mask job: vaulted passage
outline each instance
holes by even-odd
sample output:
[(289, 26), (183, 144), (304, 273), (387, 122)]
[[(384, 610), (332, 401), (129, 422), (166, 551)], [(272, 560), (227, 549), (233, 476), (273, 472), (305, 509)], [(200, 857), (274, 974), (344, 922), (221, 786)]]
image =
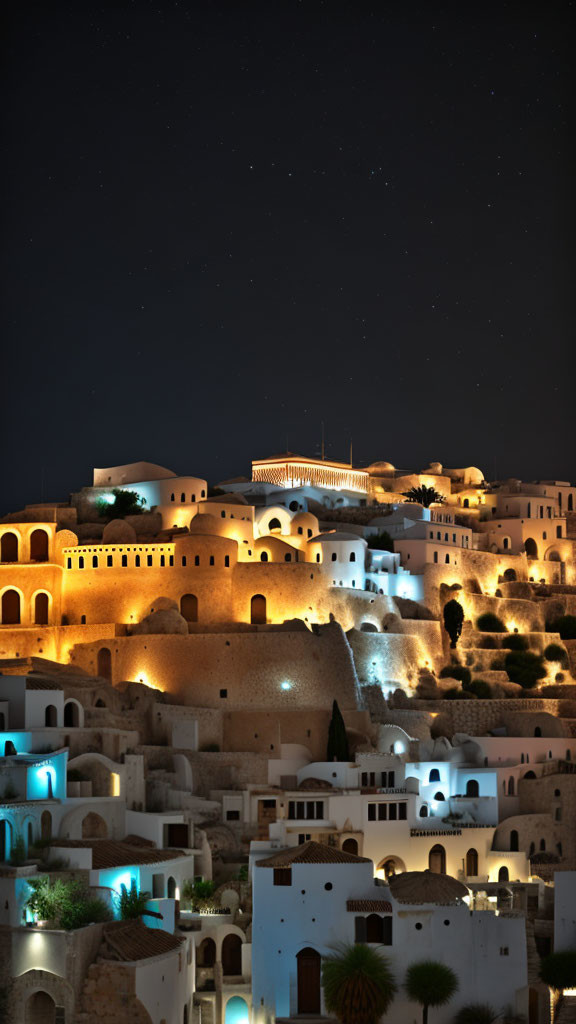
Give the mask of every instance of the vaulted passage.
[(189, 622), (198, 622), (198, 600), (195, 594), (186, 594), (181, 597), (180, 604), (180, 612), (184, 619)]
[(256, 594), (251, 599), (251, 624), (266, 624), (267, 609), (266, 604), (266, 598), (260, 594)]
[(239, 935), (233, 934), (229, 934), (223, 939), (221, 956), (222, 960), (222, 968), (224, 976), (240, 976), (242, 973), (242, 958), (241, 953), (242, 941)]
[(56, 1018), (56, 1009), (54, 1001), (48, 993), (41, 991), (36, 991), (28, 1000), (26, 1004), (25, 1015), (25, 1020), (26, 1024), (55, 1024)]
[(0, 539), (0, 562), (18, 562), (18, 550), (19, 544), (17, 535), (11, 532), (4, 532)]

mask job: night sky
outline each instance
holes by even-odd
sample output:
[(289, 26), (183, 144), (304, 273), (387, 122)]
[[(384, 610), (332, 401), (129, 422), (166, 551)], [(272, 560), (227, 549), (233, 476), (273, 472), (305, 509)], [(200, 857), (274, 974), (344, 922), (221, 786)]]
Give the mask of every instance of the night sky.
[(250, 471), (250, 459), (285, 450), (317, 455), (324, 420), (328, 457), (347, 460), (352, 437), (355, 463), (384, 459), (416, 470), (437, 459), (448, 466), (479, 465), (488, 476), (575, 479), (573, 108), (570, 104), (574, 5), (568, 2), (475, 4), (331, 2), (285, 0), (218, 2), (20, 2), (12, 2), (3, 30), (3, 318), (1, 474), (3, 512), (33, 501), (66, 499), (69, 492), (91, 482), (91, 468), (144, 459), (216, 481)]

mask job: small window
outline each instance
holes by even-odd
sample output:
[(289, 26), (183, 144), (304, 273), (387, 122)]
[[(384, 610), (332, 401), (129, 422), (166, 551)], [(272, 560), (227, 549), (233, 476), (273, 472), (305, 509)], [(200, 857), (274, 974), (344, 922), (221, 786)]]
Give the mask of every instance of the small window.
[(387, 820), (387, 803), (380, 803), (378, 806), (378, 820)]
[(433, 555), (433, 559), (434, 563), (438, 563), (438, 552), (436, 551), (434, 551)]
[(128, 560), (127, 555), (122, 555), (121, 558), (121, 566), (123, 567), (127, 567), (128, 565)]
[(79, 556), (78, 567), (79, 569), (83, 569), (84, 567), (84, 558), (83, 556)]
[(140, 555), (136, 555), (135, 558), (135, 567), (140, 567), (141, 562), (140, 559)]
[(292, 558), (292, 557), (290, 553), (286, 553), (284, 557), (285, 562), (291, 562)]
[(337, 556), (336, 552), (333, 552), (331, 555), (331, 559), (333, 562), (337, 560)]
[(355, 562), (356, 560), (356, 556), (355, 552), (351, 552), (349, 557), (349, 561), (351, 562)]
[(500, 947), (500, 955), (503, 956), (509, 956), (509, 947)]
[(205, 498), (206, 494), (205, 490), (202, 490), (201, 493), (201, 497), (204, 498)]
[(228, 555), (226, 555), (224, 559), (224, 563), (225, 567), (229, 567), (230, 565), (230, 556)]
[(220, 698), (223, 699), (227, 698), (228, 694), (228, 692), (226, 688), (222, 688), (221, 690), (220, 688)]
[(175, 556), (171, 555), (169, 557), (169, 564), (172, 568), (174, 565), (174, 557)]
[(153, 564), (153, 557), (150, 553), (148, 556), (147, 554), (147, 566), (152, 566)]
[(393, 820), (397, 820), (397, 803), (392, 803), (388, 805), (388, 819), (392, 821)]
[(95, 554), (92, 558), (92, 567), (94, 568), (98, 568), (98, 556), (96, 555)]
[(307, 532), (307, 536), (308, 538), (312, 537), (313, 533), (312, 529), (308, 527)]
[(303, 529), (300, 525), (297, 530), (298, 534), (301, 535), (303, 534)]
[(165, 567), (165, 556), (162, 554), (160, 557), (160, 565), (161, 567)]
[(292, 875), (291, 868), (281, 868), (273, 868), (273, 882), (274, 886), (292, 886)]
[(228, 810), (226, 813), (226, 821), (240, 821), (240, 814), (239, 810)]
[(224, 518), (226, 517), (226, 513), (225, 510), (221, 510), (221, 517)]
[(185, 503), (186, 500), (185, 493), (181, 493), (180, 503)]
[(368, 805), (368, 821), (376, 821), (376, 804), (372, 803)]
[(316, 553), (316, 562), (319, 563), (320, 561), (320, 553)]
[(86, 624), (86, 615), (84, 614), (82, 615), (81, 616), (81, 624)]
[(185, 555), (183, 555), (181, 559), (181, 564), (184, 568), (185, 567), (187, 563), (187, 559)]
[(113, 557), (112, 555), (108, 555), (107, 558), (107, 567), (113, 567)]
[(399, 820), (407, 820), (407, 806), (406, 802), (401, 802), (398, 804), (399, 814)]
[(214, 566), (215, 563), (215, 559), (214, 555), (210, 555), (209, 560), (209, 564), (210, 566)]
[(196, 501), (196, 496), (195, 494), (191, 494), (191, 501), (194, 502)]
[(72, 568), (72, 560), (69, 556), (67, 559), (67, 568), (70, 569)]
[(175, 495), (173, 492), (171, 495), (171, 502), (174, 502), (175, 500)]
[(200, 556), (198, 555), (196, 555), (194, 559), (194, 564), (195, 566), (199, 566), (200, 564)]
[(448, 554), (446, 554), (445, 559), (445, 563), (449, 564), (450, 562), (450, 555)]

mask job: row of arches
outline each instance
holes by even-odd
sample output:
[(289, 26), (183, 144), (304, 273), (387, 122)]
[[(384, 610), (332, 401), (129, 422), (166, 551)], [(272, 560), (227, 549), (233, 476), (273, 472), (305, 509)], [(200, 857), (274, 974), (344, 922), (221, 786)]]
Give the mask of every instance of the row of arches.
[[(7, 588), (2, 592), (1, 599), (0, 624), (5, 625), (19, 625), (22, 621), (22, 614), (23, 596), (20, 591), (14, 588)], [(52, 599), (50, 594), (46, 591), (37, 591), (31, 599), (31, 623), (39, 625), (48, 625), (50, 620), (50, 612)]]
[[(227, 934), (222, 942), (221, 955), (222, 968), (224, 976), (242, 976), (242, 940), (240, 936), (234, 933)], [(200, 944), (197, 951), (197, 967), (213, 967), (216, 962), (216, 944), (213, 938), (207, 937)]]
[[(5, 563), (14, 563), (20, 561), (20, 537), (16, 532), (10, 531), (4, 531), (0, 537), (0, 562)], [(29, 539), (30, 551), (30, 561), (35, 562), (44, 562), (49, 560), (49, 535), (44, 529), (36, 529), (31, 532)]]

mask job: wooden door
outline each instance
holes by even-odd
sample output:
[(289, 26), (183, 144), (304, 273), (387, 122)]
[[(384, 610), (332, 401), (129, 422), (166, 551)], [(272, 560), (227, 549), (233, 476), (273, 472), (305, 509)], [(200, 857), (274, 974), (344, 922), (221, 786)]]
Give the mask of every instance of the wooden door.
[(304, 948), (297, 955), (298, 1013), (303, 1014), (308, 1013), (319, 1014), (321, 1007), (320, 989), (321, 967), (321, 956), (311, 948)]

